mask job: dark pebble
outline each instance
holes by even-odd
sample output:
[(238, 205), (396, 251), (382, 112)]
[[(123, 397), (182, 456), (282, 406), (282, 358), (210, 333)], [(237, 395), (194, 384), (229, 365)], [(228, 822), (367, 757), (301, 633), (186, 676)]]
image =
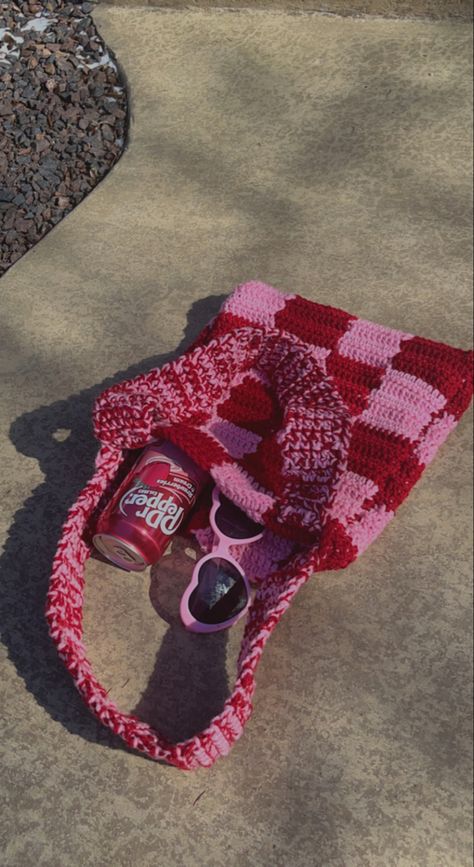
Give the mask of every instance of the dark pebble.
[(110, 142), (114, 141), (115, 137), (114, 133), (112, 129), (109, 125), (105, 124), (101, 127), (102, 136), (106, 141)]
[[(16, 212), (16, 208), (12, 207), (10, 209), (4, 218), (4, 229), (11, 229), (15, 221)], [(1, 209), (1, 204), (0, 207)]]
[(52, 156), (47, 156), (42, 159), (41, 165), (38, 167), (40, 172), (45, 173), (57, 170), (59, 166), (59, 161), (56, 157)]
[(43, 177), (40, 173), (36, 173), (32, 182), (34, 186), (36, 184), (38, 188), (43, 189), (49, 189), (50, 185), (47, 179)]
[(4, 202), (3, 203), (12, 201), (14, 197), (14, 193), (13, 193), (9, 190), (3, 187), (0, 187), (0, 202)]

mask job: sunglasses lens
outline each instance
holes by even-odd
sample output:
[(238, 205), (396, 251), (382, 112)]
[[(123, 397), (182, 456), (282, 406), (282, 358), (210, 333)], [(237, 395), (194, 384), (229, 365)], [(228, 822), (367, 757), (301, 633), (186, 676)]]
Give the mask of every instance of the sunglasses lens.
[(227, 559), (216, 557), (204, 562), (199, 572), (198, 585), (190, 596), (189, 603), (189, 609), (195, 620), (205, 624), (215, 624), (222, 623), (239, 614), (245, 607), (248, 601), (247, 587), (241, 573)]
[(236, 539), (250, 539), (260, 534), (264, 527), (251, 519), (240, 509), (220, 492), (220, 504), (216, 512), (215, 521), (219, 531), (229, 538)]

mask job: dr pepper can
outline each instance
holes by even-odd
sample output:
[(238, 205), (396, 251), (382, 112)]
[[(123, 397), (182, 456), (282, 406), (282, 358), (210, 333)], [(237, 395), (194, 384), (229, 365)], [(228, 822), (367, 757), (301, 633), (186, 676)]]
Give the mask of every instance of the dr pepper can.
[(145, 448), (99, 518), (93, 542), (98, 551), (111, 562), (129, 571), (141, 571), (157, 561), (168, 547), (170, 540), (194, 505), (203, 488), (210, 479), (209, 475), (192, 461), (190, 457), (172, 443), (162, 440), (151, 444)]

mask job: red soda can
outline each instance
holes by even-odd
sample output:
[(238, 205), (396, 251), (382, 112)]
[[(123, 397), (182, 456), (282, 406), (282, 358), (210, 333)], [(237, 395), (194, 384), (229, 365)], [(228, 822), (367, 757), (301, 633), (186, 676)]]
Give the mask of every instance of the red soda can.
[(168, 547), (170, 540), (194, 505), (202, 489), (209, 480), (209, 475), (192, 461), (190, 457), (172, 443), (163, 440), (147, 446), (110, 501), (98, 521), (93, 543), (99, 552), (113, 563), (129, 571), (141, 571), (157, 561)]

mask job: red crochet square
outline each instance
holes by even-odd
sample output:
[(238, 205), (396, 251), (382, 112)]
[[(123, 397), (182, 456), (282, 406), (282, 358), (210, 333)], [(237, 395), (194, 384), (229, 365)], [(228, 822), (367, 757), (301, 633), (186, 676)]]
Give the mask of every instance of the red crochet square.
[(379, 490), (375, 498), (376, 504), (383, 504), (391, 511), (395, 510), (405, 498), (411, 488), (423, 471), (424, 465), (419, 462), (414, 454), (412, 444), (405, 438), (370, 426), (358, 420), (354, 423), (348, 458), (348, 469), (353, 472), (376, 483)]
[(379, 387), (385, 368), (376, 368), (363, 362), (340, 355), (336, 350), (328, 358), (326, 367), (328, 374), (333, 378), (337, 389), (353, 415), (357, 416), (366, 408), (372, 390)]
[(436, 388), (447, 400), (444, 410), (452, 414), (455, 418), (459, 418), (469, 405), (472, 395), (472, 375), (473, 353), (421, 337), (414, 337), (403, 343), (399, 353), (395, 357), (392, 362), (392, 367), (418, 377)]
[(306, 299), (298, 296), (288, 300), (284, 308), (275, 315), (275, 326), (291, 333), (308, 343), (330, 349), (334, 349), (347, 328), (350, 321), (357, 318), (337, 308), (324, 305), (317, 305)]

